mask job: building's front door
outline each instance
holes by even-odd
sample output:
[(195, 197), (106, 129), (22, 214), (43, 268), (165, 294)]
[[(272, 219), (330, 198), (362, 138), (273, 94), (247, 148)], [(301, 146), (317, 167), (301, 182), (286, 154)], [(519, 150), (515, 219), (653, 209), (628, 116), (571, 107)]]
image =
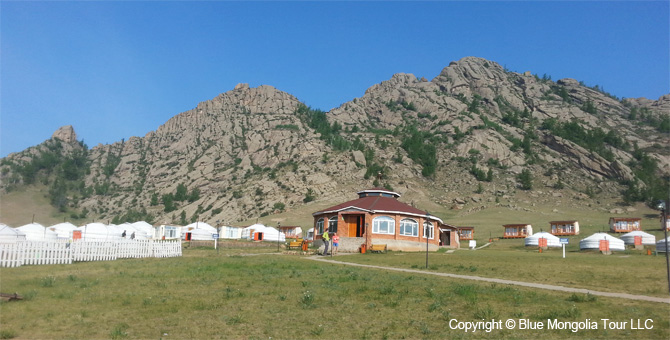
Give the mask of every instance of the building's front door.
[(344, 221), (347, 228), (347, 237), (361, 237), (364, 231), (362, 229), (362, 223), (361, 223), (363, 215), (344, 215)]
[(451, 232), (452, 231), (446, 230), (440, 232), (440, 245), (443, 246), (450, 246)]

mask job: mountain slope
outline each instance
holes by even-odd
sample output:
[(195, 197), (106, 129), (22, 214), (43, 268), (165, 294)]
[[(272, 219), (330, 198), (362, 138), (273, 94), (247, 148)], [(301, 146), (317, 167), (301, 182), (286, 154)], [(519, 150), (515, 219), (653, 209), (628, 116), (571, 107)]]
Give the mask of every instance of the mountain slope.
[(655, 101), (643, 99), (618, 99), (595, 88), (589, 88), (570, 78), (553, 82), (549, 78), (511, 72), (492, 61), (470, 57), (453, 62), (430, 81), (402, 73), (369, 88), (364, 95), (326, 113), (306, 107), (293, 96), (269, 86), (252, 88), (244, 84), (173, 118), (148, 135), (88, 149), (69, 128), (59, 132), (43, 144), (9, 156), (1, 161), (2, 191), (23, 190), (36, 180), (49, 186), (50, 202), (80, 220), (100, 219), (118, 222), (136, 219), (149, 219), (156, 223), (185, 223), (197, 218), (212, 223), (232, 223), (293, 209), (309, 215), (311, 207), (349, 199), (353, 191), (374, 185), (384, 185), (403, 194), (406, 203), (419, 203), (434, 212), (455, 209), (476, 210), (512, 202), (523, 189), (563, 192), (582, 199), (606, 197), (617, 200), (650, 200), (659, 194), (653, 189), (666, 184), (670, 163), (667, 152), (669, 95)]

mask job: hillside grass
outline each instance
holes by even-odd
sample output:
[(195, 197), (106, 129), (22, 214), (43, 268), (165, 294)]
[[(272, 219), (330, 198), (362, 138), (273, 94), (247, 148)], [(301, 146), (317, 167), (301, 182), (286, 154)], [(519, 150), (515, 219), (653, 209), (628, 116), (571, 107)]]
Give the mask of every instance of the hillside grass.
[[(1, 269), (3, 292), (17, 292), (26, 298), (22, 301), (0, 303), (1, 338), (59, 339), (68, 338), (123, 339), (147, 338), (178, 339), (244, 338), (253, 339), (283, 338), (298, 339), (338, 338), (375, 339), (423, 338), (432, 339), (455, 338), (608, 338), (626, 338), (665, 339), (670, 337), (669, 306), (665, 304), (571, 294), (406, 273), (399, 273), (316, 262), (297, 256), (270, 254), (243, 255), (244, 250), (231, 247), (216, 250), (204, 248), (185, 249), (183, 257), (162, 259), (135, 259), (47, 266), (30, 266)], [(472, 333), (449, 329), (450, 319), (465, 321), (520, 319), (572, 321), (597, 320), (599, 329), (584, 330), (574, 333), (569, 330), (498, 330)], [(384, 255), (350, 255), (337, 258), (379, 264), (391, 264), (411, 267), (419, 262), (421, 254), (390, 254)], [(431, 254), (431, 258), (441, 271), (458, 259), (467, 268), (470, 261), (483, 261), (487, 253), (459, 251), (451, 255)], [(652, 319), (655, 328), (648, 330), (602, 330), (601, 318), (619, 321)], [(513, 255), (503, 255), (497, 262), (513, 261)], [(273, 245), (267, 245), (266, 252), (273, 252)], [(491, 252), (488, 261), (499, 255)], [(479, 264), (477, 271), (485, 271), (483, 265)], [(446, 260), (440, 266), (439, 257)]]
[[(462, 226), (475, 226), (475, 238), (480, 246), (484, 242), (488, 242), (489, 238), (499, 238), (503, 236), (503, 224), (520, 223), (527, 223), (533, 225), (533, 232), (550, 231), (549, 221), (572, 220), (580, 221), (580, 235), (570, 236), (570, 243), (572, 244), (597, 232), (609, 232), (609, 217), (638, 217), (642, 219), (641, 224), (642, 230), (656, 236), (657, 240), (663, 239), (663, 233), (660, 229), (660, 212), (651, 209), (642, 204), (635, 204), (636, 211), (620, 215), (611, 214), (596, 207), (589, 207), (586, 203), (582, 206), (574, 207), (567, 204), (561, 205), (544, 205), (532, 206), (528, 204), (518, 203), (521, 208), (526, 208), (532, 211), (518, 210), (511, 210), (505, 207), (493, 207), (469, 214), (463, 213), (445, 219), (446, 223)], [(623, 234), (613, 234), (617, 238)], [(556, 208), (559, 212), (552, 212)]]
[[(32, 222), (34, 217), (34, 221), (43, 225), (48, 226), (62, 222), (64, 218), (69, 221), (72, 221), (68, 214), (59, 212), (56, 208), (50, 205), (47, 195), (49, 190), (47, 186), (40, 184), (36, 184), (32, 186), (22, 186), (21, 188), (8, 193), (3, 193), (0, 198), (0, 222), (13, 227), (18, 227)], [(80, 220), (74, 220), (75, 223)]]

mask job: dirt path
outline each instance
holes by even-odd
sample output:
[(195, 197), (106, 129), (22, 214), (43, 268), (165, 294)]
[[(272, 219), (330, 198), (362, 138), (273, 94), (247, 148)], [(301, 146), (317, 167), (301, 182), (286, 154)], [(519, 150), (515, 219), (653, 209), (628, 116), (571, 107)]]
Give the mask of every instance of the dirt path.
[(313, 260), (345, 265), (385, 270), (438, 276), (478, 281), (520, 286), (573, 293), (591, 294), (591, 295), (626, 299), (655, 302), (670, 304), (670, 298), (665, 298), (640, 295), (636, 295), (624, 293), (616, 293), (596, 291), (588, 289), (574, 288), (552, 285), (502, 279), (480, 277), (476, 276), (453, 274), (447, 273), (431, 272), (423, 270), (408, 269), (351, 263), (334, 260), (329, 257), (311, 256), (306, 258)]

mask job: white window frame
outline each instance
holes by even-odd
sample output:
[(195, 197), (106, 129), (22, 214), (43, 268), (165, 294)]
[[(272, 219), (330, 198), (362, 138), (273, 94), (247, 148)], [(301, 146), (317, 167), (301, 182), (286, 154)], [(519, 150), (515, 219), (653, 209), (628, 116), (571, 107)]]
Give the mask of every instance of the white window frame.
[[(400, 221), (400, 229), (399, 231), (401, 236), (407, 236), (418, 237), (418, 223), (415, 219), (406, 218)], [(408, 231), (409, 228), (409, 233)]]
[(431, 222), (424, 222), (423, 228), (424, 228), (423, 238), (426, 238), (426, 234), (428, 233), (430, 237), (428, 238), (430, 239), (434, 239), (434, 230), (435, 228), (433, 223)]
[[(380, 234), (395, 235), (395, 220), (392, 218), (388, 216), (378, 216), (373, 219), (373, 224), (372, 233), (375, 234)], [(388, 223), (387, 231), (386, 232), (380, 231), (380, 222), (384, 222)]]
[(316, 228), (315, 230), (317, 235), (319, 235), (323, 234), (324, 228), (324, 219), (323, 217), (318, 220), (317, 220), (316, 224)]

